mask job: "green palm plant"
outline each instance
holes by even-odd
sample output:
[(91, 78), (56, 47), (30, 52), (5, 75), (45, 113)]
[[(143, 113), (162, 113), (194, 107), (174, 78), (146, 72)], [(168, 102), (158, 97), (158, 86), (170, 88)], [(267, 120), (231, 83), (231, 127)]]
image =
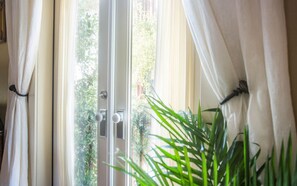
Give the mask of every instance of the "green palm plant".
[[(264, 169), (269, 178), (264, 178), (271, 181), (264, 185), (273, 185), (278, 178), (274, 172), (274, 163), (273, 158), (268, 158), (266, 163), (257, 168), (256, 163), (260, 153), (260, 147), (255, 155), (251, 156), (250, 150), (249, 134), (248, 129), (245, 129), (243, 134), (239, 134), (228, 147), (226, 124), (220, 109), (210, 109), (206, 111), (214, 113), (213, 121), (209, 124), (202, 119), (202, 112), (199, 107), (198, 113), (193, 115), (192, 111), (180, 113), (176, 112), (164, 104), (160, 99), (152, 97), (147, 97), (148, 102), (155, 115), (155, 120), (168, 132), (169, 137), (157, 135), (152, 135), (166, 145), (157, 145), (152, 149), (153, 153), (147, 153), (144, 157), (150, 169), (146, 171), (142, 168), (130, 158), (123, 156), (119, 156), (119, 159), (129, 165), (132, 169), (127, 169), (122, 166), (112, 166), (112, 167), (133, 177), (140, 186), (162, 186), (177, 185), (190, 186), (201, 185), (205, 186), (210, 185), (246, 185), (244, 186), (253, 185), (261, 185), (260, 176)], [(296, 172), (289, 171), (280, 174), (282, 179), (291, 180), (296, 182)], [(292, 152), (288, 152), (286, 156), (281, 156), (281, 165), (285, 169), (292, 160), (291, 156)], [(292, 149), (289, 144), (288, 151)]]
[(287, 145), (285, 151), (285, 146), (283, 142), (281, 148), (280, 152), (278, 165), (277, 163), (276, 165), (276, 157), (274, 149), (271, 154), (272, 154), (271, 157), (267, 157), (267, 159), (265, 165), (265, 170), (264, 185), (267, 186), (296, 186), (297, 184), (297, 156), (295, 160), (295, 166), (294, 163), (292, 148), (292, 139), (290, 134)]

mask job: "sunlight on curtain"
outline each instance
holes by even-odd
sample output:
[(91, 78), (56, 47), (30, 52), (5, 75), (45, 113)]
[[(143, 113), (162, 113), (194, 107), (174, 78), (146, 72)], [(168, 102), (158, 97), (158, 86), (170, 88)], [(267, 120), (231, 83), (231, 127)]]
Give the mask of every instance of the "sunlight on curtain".
[(187, 17), (201, 63), (202, 68), (209, 83), (218, 100), (221, 101), (237, 87), (239, 80), (247, 80), (249, 88), (249, 95), (242, 95), (233, 99), (221, 107), (227, 120), (231, 140), (243, 129), (244, 125), (249, 124), (251, 141), (260, 144), (262, 153), (261, 152), (260, 163), (263, 162), (274, 144), (278, 153), (281, 146), (281, 141), (287, 139), (291, 130), (293, 138), (293, 144), (296, 144), (295, 121), (292, 108), (288, 71), (288, 66), (286, 36), (283, 1), (276, 0), (268, 1), (262, 1), (254, 0), (244, 1), (232, 0), (225, 2), (219, 0), (205, 1), (183, 0), (184, 9)]
[(157, 43), (157, 51), (155, 75), (155, 91), (165, 103), (171, 105), (176, 110), (186, 110), (189, 108), (196, 112), (200, 96), (200, 66), (195, 49), (191, 34), (188, 28), (186, 19), (181, 2), (180, 0), (163, 0), (159, 1)]
[[(14, 85), (19, 93), (24, 94), (28, 93), (31, 80), (36, 61), (37, 53), (38, 49), (42, 14), (42, 1), (36, 0), (11, 0), (6, 2), (7, 35), (8, 50), (9, 52), (9, 85)], [(5, 127), (5, 145), (1, 170), (0, 181), (0, 185), (4, 186), (9, 185), (17, 186), (20, 185), (24, 186), (28, 185), (29, 172), (28, 161), (29, 163), (28, 152), (28, 97), (23, 97), (19, 96), (14, 92), (10, 92), (8, 100)]]
[(55, 102), (54, 109), (55, 107), (54, 120), (54, 162), (53, 160), (54, 168), (54, 185), (73, 185), (74, 181), (73, 172), (74, 164), (73, 127), (73, 84), (72, 86), (73, 78), (72, 62), (74, 61), (75, 43), (75, 23), (72, 18), (75, 17), (75, 1), (71, 0), (60, 0), (56, 6), (56, 22), (57, 28), (55, 31), (56, 35), (55, 42), (56, 43), (55, 50)]
[(134, 0), (133, 5), (132, 62), (132, 113), (131, 142), (132, 156), (134, 161), (140, 164), (143, 169), (149, 169), (144, 160), (143, 154), (151, 153), (151, 148), (155, 144), (161, 145), (159, 139), (151, 138), (149, 134), (166, 135), (165, 130), (153, 119), (147, 111), (149, 110), (144, 95), (151, 95), (154, 91), (167, 105), (171, 105), (176, 111), (182, 110), (185, 111), (190, 107), (193, 111), (197, 111), (200, 94), (200, 66), (194, 44), (187, 23), (180, 0)]
[[(171, 106), (176, 111), (186, 111), (190, 109), (194, 112), (198, 111), (198, 107), (200, 96), (200, 66), (191, 34), (189, 30), (183, 8), (180, 0), (164, 0), (159, 1), (158, 18), (157, 45), (157, 49), (155, 71), (155, 89), (156, 93), (164, 103)], [(167, 134), (166, 130), (161, 127), (153, 120), (151, 129), (151, 133), (162, 136), (166, 136)], [(151, 138), (151, 143), (154, 144), (162, 145), (158, 139)], [(168, 161), (168, 165), (173, 162)]]

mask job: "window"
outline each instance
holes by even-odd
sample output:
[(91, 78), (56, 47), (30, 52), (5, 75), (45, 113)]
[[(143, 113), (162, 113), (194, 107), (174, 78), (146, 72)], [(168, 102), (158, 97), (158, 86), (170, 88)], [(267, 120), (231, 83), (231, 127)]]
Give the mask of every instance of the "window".
[[(162, 0), (77, 0), (76, 4), (69, 2), (63, 4), (61, 11), (64, 17), (60, 24), (61, 39), (59, 45), (62, 49), (58, 49), (58, 54), (60, 61), (56, 78), (59, 79), (56, 98), (59, 103), (57, 111), (56, 134), (60, 149), (57, 150), (57, 162), (66, 162), (56, 164), (56, 176), (62, 185), (72, 181), (77, 185), (128, 185), (135, 184), (125, 175), (117, 172), (105, 164), (121, 163), (116, 161), (119, 152), (131, 157), (145, 168), (146, 166), (142, 156), (149, 152), (153, 143), (157, 142), (150, 138), (149, 134), (162, 132), (151, 117), (145, 95), (156, 94), (175, 109), (185, 109), (189, 106), (194, 110), (199, 98), (199, 70), (196, 60), (195, 49), (187, 25), (182, 6), (180, 1)], [(68, 8), (67, 3), (76, 8)], [(76, 14), (69, 13), (72, 9)], [(64, 158), (69, 156), (70, 160)], [(72, 152), (74, 156), (71, 160)]]
[(97, 185), (97, 123), (96, 118), (98, 99), (97, 101), (98, 89), (98, 52), (99, 30), (99, 0), (78, 0), (77, 4), (76, 17), (77, 22), (76, 27), (77, 28), (76, 35), (76, 44), (75, 53), (76, 58), (74, 72), (74, 121), (75, 157), (74, 176), (76, 185)]

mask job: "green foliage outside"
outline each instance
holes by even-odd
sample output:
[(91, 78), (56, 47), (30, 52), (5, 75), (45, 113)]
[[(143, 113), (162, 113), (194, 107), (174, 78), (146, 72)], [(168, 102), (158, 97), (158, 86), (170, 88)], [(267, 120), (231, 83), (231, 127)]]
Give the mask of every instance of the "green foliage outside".
[(150, 17), (142, 18), (134, 17), (133, 32), (132, 54), (133, 72), (133, 76), (138, 78), (133, 78), (133, 85), (139, 85), (143, 87), (144, 91), (147, 91), (151, 89), (153, 76), (153, 70), (155, 66), (156, 50), (156, 25), (154, 17)]
[(98, 62), (98, 31), (99, 27), (98, 13), (91, 8), (95, 1), (85, 0), (79, 0), (78, 4), (77, 17), (78, 22), (77, 23), (76, 46), (76, 77), (74, 86), (75, 90), (75, 129), (74, 133), (75, 143), (75, 184), (87, 186), (92, 185), (97, 185), (97, 124), (95, 120), (95, 114), (97, 111), (97, 102)]
[[(99, 5), (97, 0), (78, 0), (77, 13), (76, 55), (77, 62), (75, 68), (75, 106), (75, 185), (97, 185), (97, 128), (95, 118), (95, 114), (97, 110), (98, 56), (98, 33), (99, 29), (98, 10)], [(148, 106), (144, 100), (143, 94), (151, 91), (153, 76), (153, 71), (155, 64), (156, 36), (156, 24), (155, 17), (149, 16), (146, 12), (143, 7), (142, 1), (134, 0), (135, 6), (133, 10), (135, 14), (134, 18), (133, 31), (132, 57), (133, 61), (133, 79), (132, 85), (133, 99), (132, 103), (133, 107), (132, 116), (132, 126), (131, 130), (132, 146), (136, 161), (142, 162), (143, 154), (147, 151), (148, 145), (148, 135), (150, 128), (151, 117), (145, 112), (144, 108)]]
[(152, 90), (152, 86), (154, 77), (153, 76), (155, 64), (156, 52), (156, 19), (155, 14), (149, 14), (145, 7), (144, 1), (140, 0), (134, 0), (133, 3), (133, 24), (132, 31), (133, 35), (132, 46), (132, 103), (131, 124), (132, 122), (131, 131), (131, 143), (133, 156), (134, 160), (141, 164), (143, 163), (143, 155), (147, 152), (149, 145), (149, 135), (151, 124), (151, 118), (145, 109), (148, 105), (144, 98), (144, 94), (149, 94)]
[(149, 146), (149, 136), (151, 124), (151, 119), (150, 114), (146, 112), (145, 108), (146, 104), (141, 102), (141, 100), (138, 100), (138, 105), (134, 105), (133, 107), (132, 114), (132, 126), (131, 133), (132, 133), (131, 137), (132, 149), (134, 153), (134, 157), (133, 155), (134, 161), (135, 161), (142, 165), (143, 163), (144, 154), (148, 152), (147, 151)]

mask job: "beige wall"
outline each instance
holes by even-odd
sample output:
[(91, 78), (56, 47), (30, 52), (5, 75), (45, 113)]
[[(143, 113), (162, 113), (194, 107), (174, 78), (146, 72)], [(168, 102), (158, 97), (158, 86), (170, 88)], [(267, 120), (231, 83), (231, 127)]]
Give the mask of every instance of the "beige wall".
[(0, 117), (3, 121), (4, 119), (5, 114), (7, 97), (8, 83), (8, 52), (7, 45), (6, 43), (2, 43), (1, 45), (0, 43)]
[(291, 86), (291, 90), (293, 102), (293, 104), (296, 122), (297, 120), (297, 0), (285, 0), (285, 9), (286, 13), (287, 29), (288, 39), (289, 59), (289, 67)]

